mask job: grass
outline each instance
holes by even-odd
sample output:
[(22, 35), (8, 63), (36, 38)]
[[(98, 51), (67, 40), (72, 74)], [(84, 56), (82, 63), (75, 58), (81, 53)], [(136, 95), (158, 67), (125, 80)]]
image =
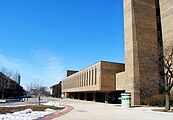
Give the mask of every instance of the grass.
[(60, 108), (53, 106), (38, 105), (28, 105), (26, 106), (11, 107), (0, 107), (0, 114), (12, 113), (15, 112), (24, 110), (29, 108), (33, 110), (34, 111), (43, 111), (48, 108), (50, 109), (59, 110), (63, 109), (64, 108)]

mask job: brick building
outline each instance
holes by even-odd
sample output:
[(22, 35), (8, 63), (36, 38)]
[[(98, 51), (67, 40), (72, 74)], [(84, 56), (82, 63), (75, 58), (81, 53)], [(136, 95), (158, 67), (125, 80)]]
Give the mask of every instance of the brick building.
[(22, 96), (24, 94), (24, 90), (22, 86), (21, 86), (15, 81), (11, 79), (5, 75), (1, 72), (0, 73), (0, 98), (4, 98), (13, 97)]
[(60, 80), (59, 84), (54, 84), (54, 85), (50, 87), (50, 94), (52, 97), (56, 97), (60, 98), (62, 93), (61, 92), (62, 88), (61, 90), (61, 84), (62, 82)]

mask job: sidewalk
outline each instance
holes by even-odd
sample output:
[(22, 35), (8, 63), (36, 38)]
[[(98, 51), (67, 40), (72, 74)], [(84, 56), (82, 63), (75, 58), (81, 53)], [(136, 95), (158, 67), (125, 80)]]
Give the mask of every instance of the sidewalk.
[(151, 111), (151, 109), (158, 109), (158, 107), (136, 107), (128, 109), (123, 109), (119, 106), (111, 104), (100, 103), (87, 101), (74, 100), (68, 99), (64, 99), (59, 101), (60, 102), (70, 106), (74, 107), (74, 109), (66, 114), (63, 115), (52, 120), (173, 120), (173, 112), (170, 113), (162, 112)]

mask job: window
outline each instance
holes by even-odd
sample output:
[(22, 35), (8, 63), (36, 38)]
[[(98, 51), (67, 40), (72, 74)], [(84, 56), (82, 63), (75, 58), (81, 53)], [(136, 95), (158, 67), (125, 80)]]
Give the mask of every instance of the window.
[(89, 69), (89, 87), (91, 84), (91, 71)]
[(92, 68), (92, 85), (94, 85), (94, 70)]
[(88, 72), (87, 70), (87, 75), (86, 82), (86, 86), (88, 86)]
[(95, 86), (97, 83), (97, 68), (95, 68)]
[(86, 73), (84, 71), (84, 87), (86, 84)]

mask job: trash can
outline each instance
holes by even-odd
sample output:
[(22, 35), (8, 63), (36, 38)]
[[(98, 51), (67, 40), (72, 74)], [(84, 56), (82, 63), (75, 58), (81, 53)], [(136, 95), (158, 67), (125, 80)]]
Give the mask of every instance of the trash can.
[(121, 104), (122, 108), (130, 108), (131, 106), (131, 93), (121, 93)]

